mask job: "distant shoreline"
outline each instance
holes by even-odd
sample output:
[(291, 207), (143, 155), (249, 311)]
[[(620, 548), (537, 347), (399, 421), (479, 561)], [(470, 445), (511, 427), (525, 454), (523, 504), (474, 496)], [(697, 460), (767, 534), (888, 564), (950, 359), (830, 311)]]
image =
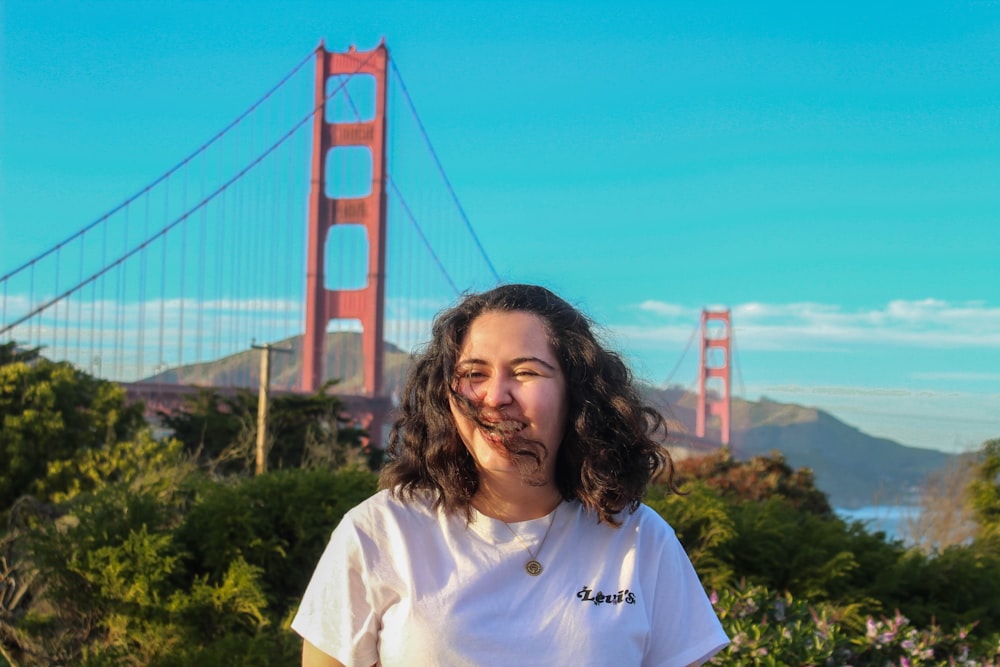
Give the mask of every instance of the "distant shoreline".
[(857, 508), (835, 508), (836, 515), (847, 521), (860, 521), (866, 525), (866, 529), (871, 533), (883, 531), (890, 540), (905, 540), (905, 522), (920, 515), (920, 507), (913, 505), (870, 505)]

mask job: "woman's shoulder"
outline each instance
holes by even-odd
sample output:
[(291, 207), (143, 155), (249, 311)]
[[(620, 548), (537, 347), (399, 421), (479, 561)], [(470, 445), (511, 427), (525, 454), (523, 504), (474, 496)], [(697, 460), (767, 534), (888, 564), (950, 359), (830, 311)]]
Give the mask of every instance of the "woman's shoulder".
[(640, 532), (650, 535), (661, 535), (665, 537), (670, 537), (674, 535), (673, 529), (662, 516), (649, 506), (643, 503), (639, 504), (635, 510), (625, 509), (614, 515), (617, 522), (617, 527), (606, 524), (600, 522), (596, 511), (586, 508), (578, 501), (570, 501), (569, 503), (585, 524), (600, 525), (613, 530), (620, 530)]
[(434, 520), (437, 515), (437, 510), (434, 506), (434, 500), (430, 493), (423, 491), (417, 491), (411, 494), (403, 494), (384, 488), (346, 512), (345, 518), (357, 526), (377, 530), (389, 523), (410, 522), (414, 520)]
[(620, 513), (617, 517), (621, 523), (621, 528), (634, 530), (646, 537), (656, 537), (662, 539), (672, 539), (676, 536), (673, 528), (662, 516), (651, 507), (641, 502), (634, 512), (627, 510)]

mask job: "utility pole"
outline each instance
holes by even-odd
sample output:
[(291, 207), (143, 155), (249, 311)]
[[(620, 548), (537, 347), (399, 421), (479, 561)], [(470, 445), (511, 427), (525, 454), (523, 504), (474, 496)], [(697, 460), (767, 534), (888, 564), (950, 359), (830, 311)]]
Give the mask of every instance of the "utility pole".
[(266, 452), (265, 450), (268, 418), (268, 411), (269, 403), (268, 398), (270, 379), (270, 357), (272, 351), (278, 352), (291, 353), (291, 349), (274, 347), (270, 344), (259, 345), (252, 343), (251, 348), (262, 350), (259, 388), (258, 407), (258, 416), (256, 440), (256, 466), (255, 475), (262, 475), (266, 470)]

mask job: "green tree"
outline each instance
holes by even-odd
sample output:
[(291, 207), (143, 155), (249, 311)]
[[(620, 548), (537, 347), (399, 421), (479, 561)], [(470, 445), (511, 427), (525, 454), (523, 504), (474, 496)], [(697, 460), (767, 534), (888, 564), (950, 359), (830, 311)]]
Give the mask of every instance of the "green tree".
[(214, 480), (187, 463), (176, 446), (176, 455), (160, 457), (145, 470), (122, 474), (118, 480), (78, 494), (56, 508), (36, 505), (16, 543), (32, 585), (17, 610), (0, 610), (0, 648), (13, 664), (116, 666), (244, 665), (295, 664), (302, 643), (286, 626), (334, 526), (345, 512), (375, 491), (377, 479), (371, 471), (356, 468), (276, 471), (259, 476)]
[(272, 611), (280, 617), (287, 613), (299, 599), (334, 527), (346, 512), (376, 491), (378, 477), (368, 470), (349, 467), (334, 471), (328, 469), (302, 470), (281, 470), (242, 480), (234, 484), (204, 484), (177, 532), (177, 538), (191, 556), (195, 572), (214, 578), (220, 577), (238, 559), (260, 569), (262, 589), (266, 592)]
[[(306, 467), (319, 462), (336, 469), (360, 455), (364, 431), (354, 425), (352, 417), (346, 413), (340, 397), (326, 392), (333, 383), (329, 383), (312, 395), (286, 394), (271, 397), (269, 411), (267, 468), (272, 469)], [(242, 389), (232, 396), (224, 396), (212, 390), (201, 390), (186, 399), (184, 409), (175, 413), (161, 413), (161, 422), (183, 443), (186, 450), (203, 460), (215, 462), (220, 473), (244, 472), (253, 469), (257, 422), (258, 395)]]
[(43, 499), (60, 489), (50, 486), (44, 489), (38, 483), (47, 476), (50, 463), (73, 459), (80, 451), (100, 449), (104, 446), (131, 439), (145, 426), (142, 404), (127, 404), (124, 390), (116, 384), (89, 376), (66, 362), (53, 362), (42, 357), (38, 349), (19, 350), (13, 342), (0, 345), (0, 509), (7, 510), (17, 498), (27, 493), (40, 493)]
[(137, 434), (133, 440), (115, 442), (98, 449), (79, 449), (71, 459), (49, 462), (46, 476), (35, 484), (43, 496), (59, 503), (69, 500), (83, 493), (90, 493), (116, 483), (128, 483), (154, 474), (159, 470), (168, 470), (178, 475), (185, 474), (194, 468), (184, 455), (181, 443), (175, 439), (162, 441), (154, 439), (148, 428)]
[(706, 588), (720, 589), (733, 579), (733, 567), (729, 546), (731, 542), (737, 538), (735, 525), (729, 507), (718, 491), (701, 482), (691, 482), (686, 485), (683, 495), (668, 493), (666, 487), (659, 485), (651, 487), (644, 502), (664, 517), (674, 530)]
[(273, 623), (266, 615), (266, 600), (260, 584), (261, 570), (235, 557), (217, 577), (192, 575), (186, 554), (175, 535), (189, 498), (188, 479), (163, 469), (155, 476), (103, 487), (92, 494), (81, 494), (64, 506), (67, 513), (58, 521), (35, 520), (36, 528), (22, 538), (22, 546), (39, 574), (24, 610), (10, 618), (4, 634), (13, 641), (4, 642), (20, 664), (73, 665), (148, 665), (181, 647), (200, 647), (232, 634), (248, 637)]
[[(974, 623), (986, 634), (1000, 630), (1000, 551), (994, 538), (988, 536), (928, 553), (887, 538), (883, 532), (870, 533), (861, 522), (848, 522), (824, 512), (807, 477), (791, 471), (780, 461), (758, 460), (734, 461), (724, 453), (693, 465), (687, 461), (686, 474), (693, 470), (707, 471), (707, 480), (687, 477), (682, 487), (686, 494), (671, 496), (654, 486), (646, 501), (669, 521), (688, 551), (704, 583), (718, 589), (718, 580), (743, 581), (814, 603), (825, 602), (837, 608), (842, 623), (857, 628), (867, 614), (884, 617), (898, 610), (922, 628), (936, 622), (946, 627)], [(978, 510), (986, 527), (997, 504), (1000, 466), (996, 447), (985, 447), (977, 470)]]
[(719, 491), (722, 496), (734, 500), (757, 501), (779, 496), (788, 501), (792, 507), (821, 516), (832, 517), (834, 513), (825, 494), (816, 487), (812, 471), (803, 468), (795, 469), (788, 465), (780, 452), (772, 452), (767, 456), (756, 456), (745, 462), (735, 459), (728, 448), (722, 448), (709, 454), (682, 459), (675, 462), (675, 480), (680, 486), (689, 481), (698, 480)]
[(248, 401), (239, 397), (229, 398), (223, 396), (213, 389), (199, 388), (195, 392), (184, 397), (182, 410), (175, 412), (159, 412), (159, 417), (162, 424), (172, 432), (172, 436), (181, 442), (188, 453), (206, 459), (217, 459), (242, 433), (251, 427), (251, 418), (248, 409)]
[(968, 489), (970, 503), (979, 529), (979, 538), (986, 540), (1000, 540), (1000, 438), (985, 441), (978, 456), (975, 476)]
[(732, 566), (736, 576), (767, 586), (773, 590), (784, 591), (813, 600), (833, 600), (847, 604), (856, 601), (857, 594), (851, 587), (852, 576), (859, 565), (854, 549), (856, 536), (843, 521), (833, 517), (824, 517), (797, 509), (786, 498), (775, 496), (765, 500), (731, 504), (731, 513), (737, 537), (728, 544)]

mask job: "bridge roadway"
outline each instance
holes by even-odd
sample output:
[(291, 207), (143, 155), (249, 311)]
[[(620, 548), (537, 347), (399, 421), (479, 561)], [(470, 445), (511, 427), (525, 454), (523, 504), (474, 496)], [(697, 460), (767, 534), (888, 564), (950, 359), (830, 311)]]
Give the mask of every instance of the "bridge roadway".
[[(137, 382), (139, 383), (120, 383), (126, 392), (127, 400), (131, 403), (143, 401), (147, 418), (156, 418), (160, 412), (171, 413), (181, 410), (184, 405), (184, 399), (202, 390), (212, 390), (221, 396), (230, 397), (234, 396), (240, 391), (254, 391), (245, 388), (229, 387), (212, 387), (163, 383)], [(344, 404), (344, 412), (355, 417), (355, 422), (366, 428), (373, 414), (389, 415), (388, 423), (393, 422), (393, 411), (392, 400), (388, 397), (375, 397), (345, 394), (336, 394)], [(697, 452), (706, 452), (714, 450), (721, 446), (719, 442), (702, 438), (672, 427), (667, 440), (668, 447), (680, 447)], [(270, 391), (271, 396), (295, 393), (301, 393), (288, 390), (275, 389)]]

